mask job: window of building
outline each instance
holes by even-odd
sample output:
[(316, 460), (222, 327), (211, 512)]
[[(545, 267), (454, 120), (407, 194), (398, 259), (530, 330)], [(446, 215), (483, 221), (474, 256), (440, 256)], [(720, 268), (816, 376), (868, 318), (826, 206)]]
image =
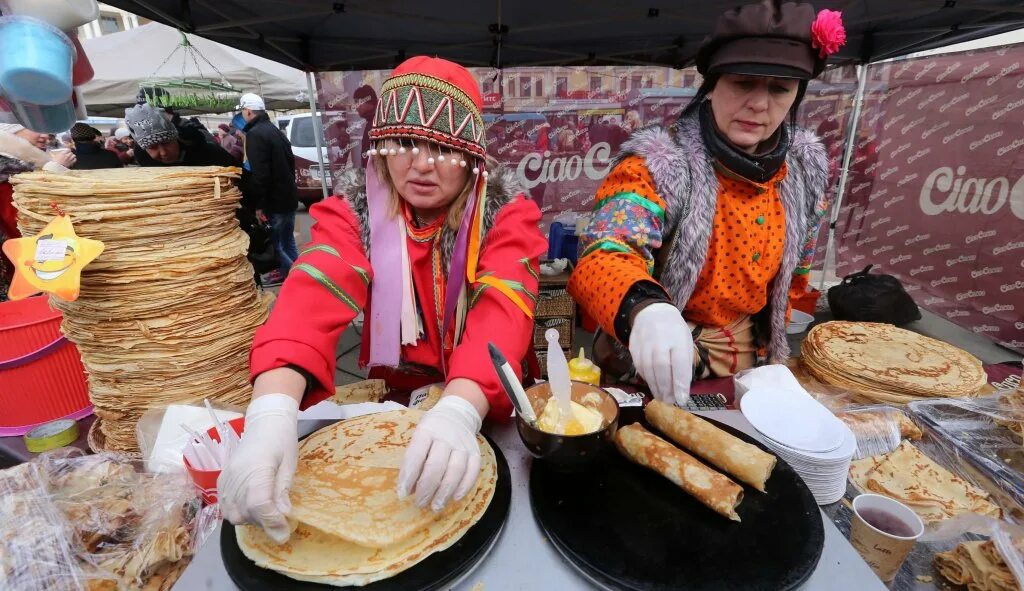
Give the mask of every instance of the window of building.
[(543, 79), (539, 78), (535, 81), (534, 90), (534, 94), (537, 98), (543, 96)]
[(105, 13), (101, 13), (99, 20), (101, 32), (105, 35), (119, 32), (124, 30), (123, 23), (120, 15)]
[(563, 76), (556, 77), (555, 86), (555, 92), (556, 96), (561, 97), (566, 97), (568, 94), (568, 78)]
[(600, 76), (591, 76), (590, 81), (590, 92), (600, 92), (602, 89), (602, 81)]
[(485, 80), (482, 85), (483, 93), (486, 94), (492, 94), (495, 92), (494, 83), (490, 80)]
[(620, 81), (619, 88), (620, 92), (625, 92), (629, 89), (628, 86), (628, 79), (624, 78), (621, 78)]
[(533, 81), (532, 77), (524, 76), (519, 78), (520, 83), (519, 88), (519, 96), (524, 98), (533, 96)]
[(631, 89), (637, 89), (641, 88), (643, 83), (642, 75), (633, 75), (631, 78)]

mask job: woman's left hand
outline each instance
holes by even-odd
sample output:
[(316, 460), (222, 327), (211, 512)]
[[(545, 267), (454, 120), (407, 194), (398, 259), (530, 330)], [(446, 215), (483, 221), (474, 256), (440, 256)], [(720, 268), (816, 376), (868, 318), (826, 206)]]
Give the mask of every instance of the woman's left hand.
[[(453, 380), (436, 406), (425, 413), (417, 426), (403, 460), (398, 480), (398, 494), (401, 499), (414, 492), (416, 505), (422, 507), (429, 505), (436, 512), (441, 511), (451, 499), (460, 500), (472, 490), (479, 475), (481, 460), (480, 448), (476, 436), (482, 424), (481, 413), (476, 404), (459, 394), (452, 393), (457, 380)], [(472, 383), (480, 397), (479, 387)]]

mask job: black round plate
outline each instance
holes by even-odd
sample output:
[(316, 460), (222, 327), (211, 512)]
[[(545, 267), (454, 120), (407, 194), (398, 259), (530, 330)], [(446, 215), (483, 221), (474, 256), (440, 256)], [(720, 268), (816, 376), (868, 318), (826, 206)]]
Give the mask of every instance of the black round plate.
[[(552, 470), (541, 461), (533, 461), (530, 478), (530, 497), (535, 519), (559, 551), (588, 578), (605, 588), (650, 591), (677, 589), (717, 591), (736, 590), (784, 591), (802, 584), (812, 573), (821, 555), (825, 536), (821, 515), (812, 493), (789, 465), (780, 459), (766, 485), (767, 494), (744, 486), (744, 498), (737, 511), (743, 521), (737, 523), (712, 511), (662, 476), (617, 454), (609, 454), (609, 463), (585, 474), (567, 474)], [(726, 425), (711, 421), (727, 432), (764, 449), (756, 440)]]
[[(509, 467), (501, 451), (493, 441), (485, 436), (494, 451), (497, 464), (497, 479), (496, 488), (491, 502), (477, 523), (472, 526), (458, 542), (444, 551), (433, 554), (414, 566), (390, 578), (374, 582), (361, 587), (344, 587), (369, 591), (429, 591), (446, 588), (457, 580), (480, 561), (492, 546), (508, 515), (511, 497), (511, 481)], [(221, 532), (221, 551), (227, 572), (234, 583), (243, 591), (278, 591), (282, 590), (311, 591), (337, 590), (337, 587), (295, 580), (275, 571), (258, 567), (239, 548), (235, 534), (235, 528), (226, 523)]]

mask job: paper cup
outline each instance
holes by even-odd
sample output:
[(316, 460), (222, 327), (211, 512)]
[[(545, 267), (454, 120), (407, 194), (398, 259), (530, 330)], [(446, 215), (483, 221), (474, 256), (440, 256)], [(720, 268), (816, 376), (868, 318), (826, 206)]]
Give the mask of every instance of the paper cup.
[[(200, 470), (193, 467), (190, 463), (187, 458), (183, 458), (183, 463), (197, 490), (201, 495), (205, 504), (213, 504), (218, 502), (217, 491), (217, 483), (221, 470)], [(228, 422), (228, 424), (238, 435), (242, 435), (244, 428), (244, 417), (238, 417)], [(211, 427), (207, 432), (216, 441), (220, 442), (220, 436), (215, 427)]]
[[(864, 494), (855, 498), (853, 502), (854, 515), (852, 525), (850, 540), (853, 546), (883, 582), (888, 583), (892, 581), (918, 539), (924, 533), (924, 525), (919, 516), (904, 504), (884, 496), (873, 494)], [(909, 535), (897, 535), (878, 528), (868, 521), (878, 522), (878, 513), (884, 514), (888, 519), (898, 521)], [(867, 515), (869, 519), (865, 520), (862, 514)]]

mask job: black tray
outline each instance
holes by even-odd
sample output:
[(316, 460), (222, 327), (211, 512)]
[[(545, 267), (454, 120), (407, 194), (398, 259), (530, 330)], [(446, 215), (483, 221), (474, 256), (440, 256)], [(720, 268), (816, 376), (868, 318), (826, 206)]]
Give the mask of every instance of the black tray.
[[(651, 591), (674, 589), (719, 591), (734, 590), (784, 591), (802, 584), (814, 571), (825, 543), (822, 516), (812, 494), (794, 470), (780, 459), (763, 493), (744, 486), (744, 499), (737, 511), (743, 522), (734, 522), (710, 510), (665, 478), (614, 453), (605, 467), (582, 474), (559, 473), (538, 460), (533, 462), (530, 478), (530, 497), (535, 519), (561, 554), (593, 582), (603, 588)], [(726, 425), (711, 421), (726, 431), (764, 449), (756, 440)]]
[[(478, 522), (470, 528), (460, 540), (446, 550), (434, 554), (408, 569), (391, 577), (359, 587), (343, 587), (370, 591), (430, 591), (447, 588), (479, 563), (489, 551), (499, 534), (508, 515), (511, 497), (511, 479), (508, 464), (501, 451), (491, 439), (485, 436), (494, 451), (497, 464), (497, 482), (493, 498)], [(280, 590), (313, 591), (335, 590), (339, 587), (295, 580), (272, 570), (260, 568), (245, 556), (237, 544), (235, 528), (225, 523), (221, 535), (221, 552), (227, 572), (237, 587), (243, 591), (276, 591)]]

